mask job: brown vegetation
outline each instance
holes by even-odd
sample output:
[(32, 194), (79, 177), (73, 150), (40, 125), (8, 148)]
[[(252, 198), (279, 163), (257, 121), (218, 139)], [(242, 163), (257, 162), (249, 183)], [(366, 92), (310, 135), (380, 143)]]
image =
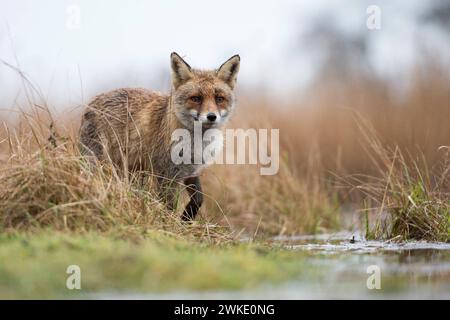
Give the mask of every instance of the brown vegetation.
[[(369, 195), (372, 200), (371, 205), (378, 203), (382, 210), (400, 219), (391, 219), (394, 226), (388, 233), (378, 232), (376, 236), (397, 236), (448, 241), (449, 187), (448, 151), (450, 132), (450, 78), (437, 68), (425, 68), (414, 73), (406, 90), (401, 93), (392, 91), (384, 81), (357, 77), (340, 82), (334, 81), (322, 82), (302, 97), (294, 96), (287, 103), (253, 95), (243, 94), (230, 127), (280, 128), (280, 172), (274, 176), (261, 176), (255, 166), (227, 165), (216, 165), (206, 170), (204, 190), (207, 204), (202, 210), (202, 220), (226, 226), (249, 235), (286, 234), (320, 231), (339, 228), (344, 204), (354, 204), (363, 209), (363, 201)], [(22, 118), (21, 125), (2, 129), (0, 207), (2, 228), (14, 228), (25, 229), (37, 226), (54, 226), (60, 229), (83, 229), (96, 228), (107, 231), (110, 226), (125, 225), (129, 228), (166, 228), (175, 233), (181, 230), (190, 231), (193, 227), (179, 224), (172, 215), (161, 208), (151, 191), (138, 189), (114, 176), (111, 167), (96, 171), (86, 166), (75, 150), (77, 123), (72, 120), (79, 115), (72, 112), (69, 119), (53, 121), (56, 127), (50, 131), (49, 126), (52, 121), (46, 113), (38, 110)], [(415, 185), (423, 186), (424, 202), (417, 203), (412, 194)], [(357, 183), (342, 185), (342, 178), (348, 182), (355, 174), (359, 174)], [(419, 220), (410, 217), (412, 211), (423, 214)], [(201, 235), (209, 233), (205, 224), (201, 223)], [(52, 146), (53, 140), (47, 139), (53, 136), (58, 147)], [(438, 230), (439, 237), (429, 235)], [(169, 219), (175, 228), (167, 227)], [(349, 194), (347, 186), (355, 187)], [(436, 174), (439, 163), (442, 169)]]

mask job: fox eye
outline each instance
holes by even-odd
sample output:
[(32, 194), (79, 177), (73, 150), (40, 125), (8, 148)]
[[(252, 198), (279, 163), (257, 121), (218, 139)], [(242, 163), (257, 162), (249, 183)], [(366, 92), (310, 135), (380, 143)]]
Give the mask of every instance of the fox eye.
[(200, 103), (202, 99), (201, 96), (193, 96), (189, 98), (191, 99), (190, 100), (196, 103)]
[(220, 96), (216, 96), (215, 101), (216, 99), (216, 103), (221, 103), (226, 99), (224, 97)]

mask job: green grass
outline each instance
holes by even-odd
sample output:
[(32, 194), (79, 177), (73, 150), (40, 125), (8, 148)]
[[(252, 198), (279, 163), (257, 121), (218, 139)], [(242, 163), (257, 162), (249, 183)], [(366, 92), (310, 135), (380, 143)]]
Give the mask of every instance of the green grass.
[[(219, 247), (181, 240), (158, 233), (152, 233), (147, 239), (136, 242), (89, 233), (84, 235), (45, 231), (33, 235), (21, 233), (0, 236), (0, 298), (70, 298), (91, 297), (94, 293), (117, 292), (146, 293), (173, 290), (188, 290), (239, 289), (252, 287), (258, 284), (278, 282), (294, 278), (302, 272), (305, 253), (288, 251), (260, 245), (244, 244), (236, 244)], [(66, 271), (69, 265), (78, 265), (81, 270), (81, 290), (67, 290), (66, 285), (67, 276)]]

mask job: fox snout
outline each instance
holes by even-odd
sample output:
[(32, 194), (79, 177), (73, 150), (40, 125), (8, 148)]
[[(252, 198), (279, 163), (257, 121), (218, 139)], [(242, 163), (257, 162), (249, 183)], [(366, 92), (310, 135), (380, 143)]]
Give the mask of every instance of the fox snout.
[(201, 117), (202, 124), (207, 127), (211, 127), (218, 126), (222, 124), (222, 119), (219, 113), (217, 112), (208, 112), (205, 116), (204, 113)]
[(198, 112), (196, 110), (192, 110), (191, 113), (192, 117), (194, 121), (198, 121), (205, 125), (213, 126), (214, 125), (218, 125), (222, 123), (223, 118), (224, 114), (218, 111), (214, 111)]

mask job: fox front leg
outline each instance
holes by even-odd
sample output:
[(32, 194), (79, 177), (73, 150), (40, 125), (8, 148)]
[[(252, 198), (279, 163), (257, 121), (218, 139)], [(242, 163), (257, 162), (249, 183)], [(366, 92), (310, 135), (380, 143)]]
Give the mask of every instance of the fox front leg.
[(203, 202), (203, 196), (199, 176), (191, 177), (185, 179), (184, 184), (186, 185), (190, 198), (190, 200), (185, 209), (182, 215), (182, 221), (190, 221), (194, 219)]

